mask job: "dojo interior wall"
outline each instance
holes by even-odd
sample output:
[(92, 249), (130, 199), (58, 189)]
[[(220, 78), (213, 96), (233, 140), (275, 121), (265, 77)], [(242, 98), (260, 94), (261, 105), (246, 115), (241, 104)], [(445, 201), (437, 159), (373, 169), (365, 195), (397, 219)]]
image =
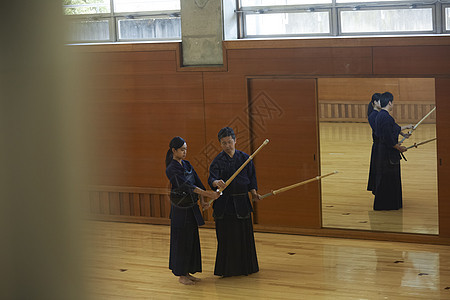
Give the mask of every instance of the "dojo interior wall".
[[(224, 66), (216, 68), (183, 68), (179, 43), (122, 44), (112, 45), (71, 45), (87, 61), (86, 76), (91, 97), (88, 116), (91, 128), (90, 156), (92, 169), (89, 181), (90, 211), (97, 218), (105, 220), (162, 224), (169, 224), (168, 182), (165, 176), (164, 158), (171, 137), (179, 135), (188, 141), (188, 159), (194, 165), (204, 184), (207, 184), (207, 170), (209, 163), (220, 150), (216, 136), (219, 129), (227, 125), (238, 129), (238, 148), (249, 153), (265, 139), (263, 135), (254, 136), (255, 129), (249, 116), (249, 100), (252, 80), (269, 80), (283, 82), (290, 79), (306, 82), (307, 98), (294, 86), (284, 92), (291, 108), (301, 111), (303, 104), (315, 109), (312, 116), (318, 122), (321, 100), (317, 92), (317, 81), (326, 83), (329, 78), (360, 78), (403, 78), (404, 82), (398, 85), (399, 90), (411, 79), (435, 80), (435, 101), (438, 109), (435, 118), (438, 142), (439, 236), (347, 231), (321, 228), (320, 185), (312, 184), (308, 205), (301, 201), (257, 208), (257, 216), (272, 215), (274, 209), (286, 212), (278, 224), (271, 218), (257, 218), (255, 228), (263, 231), (299, 233), (320, 235), (431, 242), (447, 242), (450, 237), (450, 189), (447, 183), (450, 177), (449, 154), (450, 129), (448, 104), (450, 100), (450, 37), (370, 38), (252, 41), (224, 41)], [(316, 126), (303, 128), (302, 145), (313, 145), (312, 149), (319, 149)], [(304, 157), (308, 171), (301, 175), (306, 179), (317, 175), (320, 157), (316, 156), (314, 161)], [(298, 134), (292, 123), (282, 127), (282, 117), (275, 127), (281, 131), (270, 133), (288, 136)], [(262, 167), (257, 176), (260, 182), (269, 182), (275, 173)], [(262, 166), (264, 161), (277, 160), (268, 151), (254, 163)], [(276, 171), (295, 178), (297, 174), (294, 168)], [(204, 213), (209, 226), (214, 226), (210, 210)], [(424, 99), (411, 96), (407, 101), (420, 102)], [(364, 100), (365, 106), (368, 100), (355, 97), (356, 102)], [(339, 102), (341, 99), (325, 99)], [(301, 216), (290, 212), (301, 212)]]

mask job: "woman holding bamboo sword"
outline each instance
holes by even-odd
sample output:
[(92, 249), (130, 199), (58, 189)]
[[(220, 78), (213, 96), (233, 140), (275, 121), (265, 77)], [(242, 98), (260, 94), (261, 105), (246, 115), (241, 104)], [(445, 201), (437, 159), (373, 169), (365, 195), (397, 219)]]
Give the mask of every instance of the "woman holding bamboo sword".
[(378, 138), (375, 134), (375, 120), (378, 113), (381, 109), (380, 103), (381, 93), (374, 93), (372, 96), (371, 101), (368, 105), (368, 110), (367, 114), (368, 122), (372, 130), (372, 139), (373, 143), (372, 144), (370, 161), (369, 170), (369, 175), (367, 187), (367, 190), (375, 194), (376, 182), (376, 173), (375, 175), (376, 167), (376, 161), (378, 146)]
[[(204, 224), (204, 221), (198, 206), (199, 195), (215, 199), (220, 195), (213, 191), (209, 191), (205, 189), (199, 177), (189, 161), (185, 160), (187, 151), (187, 145), (183, 138), (176, 136), (170, 142), (165, 161), (166, 167), (166, 174), (171, 184), (171, 189), (170, 196), (171, 206), (170, 217), (171, 221), (170, 236), (170, 246), (169, 267), (174, 275), (179, 277), (179, 282), (186, 285), (192, 285), (201, 279), (190, 275), (202, 271), (200, 240), (198, 227)], [(210, 206), (202, 197), (201, 202), (203, 207)]]
[[(252, 218), (251, 214), (253, 210), (248, 194), (250, 192), (254, 201), (259, 200), (261, 196), (257, 192), (257, 183), (255, 169), (254, 165), (252, 161), (247, 162), (249, 155), (236, 149), (236, 138), (233, 129), (226, 127), (220, 130), (218, 134), (218, 138), (223, 151), (217, 155), (210, 166), (210, 173), (208, 182), (212, 189), (217, 189), (222, 191), (222, 195), (213, 203), (213, 214), (216, 226), (216, 235), (218, 243), (217, 250), (214, 274), (225, 277), (251, 274), (259, 271), (253, 232)], [(244, 167), (231, 182), (226, 183), (246, 161), (247, 163)]]

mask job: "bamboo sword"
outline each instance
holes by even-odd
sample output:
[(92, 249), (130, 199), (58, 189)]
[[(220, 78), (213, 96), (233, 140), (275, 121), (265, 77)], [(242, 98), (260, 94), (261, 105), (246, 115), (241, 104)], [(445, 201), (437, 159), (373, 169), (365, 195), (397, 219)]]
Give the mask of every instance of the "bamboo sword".
[[(409, 134), (413, 134), (412, 133), (426, 118), (431, 115), (431, 114), (436, 108), (435, 106), (431, 111), (424, 116), (418, 123), (413, 126), (413, 127), (409, 132)], [(407, 138), (405, 137), (398, 143), (400, 144)]]
[(415, 148), (417, 148), (417, 146), (422, 145), (428, 143), (437, 139), (438, 138), (433, 138), (428, 140), (427, 140), (417, 143), (413, 143), (415, 144), (407, 147), (406, 148), (406, 149)]
[(321, 176), (317, 176), (313, 178), (307, 180), (291, 185), (275, 190), (271, 191), (271, 192), (261, 196), (260, 199), (262, 199), (272, 195), (275, 195), (289, 190), (302, 185), (327, 177), (335, 174), (339, 172), (337, 171), (335, 171)]

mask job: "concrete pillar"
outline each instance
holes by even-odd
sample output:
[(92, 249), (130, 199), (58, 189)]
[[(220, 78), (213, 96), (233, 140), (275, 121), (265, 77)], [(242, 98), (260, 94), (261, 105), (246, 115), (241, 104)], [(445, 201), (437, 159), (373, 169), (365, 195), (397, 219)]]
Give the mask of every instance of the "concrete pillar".
[(181, 22), (182, 40), (183, 66), (217, 66), (223, 64), (223, 57), (222, 44), (223, 38), (222, 15), (222, 0), (181, 0)]

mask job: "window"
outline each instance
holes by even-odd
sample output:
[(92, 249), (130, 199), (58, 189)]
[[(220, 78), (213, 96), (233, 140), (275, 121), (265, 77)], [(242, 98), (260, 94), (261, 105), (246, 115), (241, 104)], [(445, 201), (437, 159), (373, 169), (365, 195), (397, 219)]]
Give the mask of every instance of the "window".
[(72, 41), (86, 41), (84, 42), (93, 41), (105, 41), (109, 40), (109, 22), (108, 20), (78, 19), (80, 20), (74, 20), (69, 23), (69, 35)]
[(246, 15), (246, 27), (247, 36), (259, 36), (282, 35), (313, 34), (317, 35), (330, 33), (330, 28), (329, 11), (324, 11), (320, 12), (305, 12), (291, 13), (255, 14)]
[(266, 6), (285, 5), (283, 6), (290, 5), (294, 5), (311, 4), (326, 3), (330, 3), (333, 1), (331, 0), (241, 0), (242, 4), (242, 7), (257, 6)]
[(450, 31), (450, 7), (445, 7), (445, 14), (444, 18), (445, 22), (445, 31)]
[(110, 0), (90, 0), (85, 1), (79, 0), (64, 0), (64, 13), (67, 15), (80, 15), (93, 14), (110, 13)]
[(64, 12), (68, 19), (69, 29), (67, 38), (68, 42), (104, 42), (127, 41), (175, 40), (181, 40), (180, 0), (63, 0)]
[(181, 23), (179, 17), (158, 18), (150, 17), (141, 17), (137, 18), (124, 18), (118, 20), (118, 40), (144, 40), (165, 39), (168, 37), (172, 37), (177, 39), (181, 39)]
[(341, 33), (378, 33), (401, 32), (427, 32), (431, 33), (433, 30), (432, 8), (412, 9), (403, 9), (382, 9), (360, 10), (344, 10), (340, 11), (341, 29)]
[(450, 31), (450, 7), (449, 0), (432, 1), (404, 0), (299, 0), (240, 0), (241, 5), (236, 11), (240, 33), (239, 38), (300, 36), (312, 35), (316, 36), (361, 35), (367, 35), (439, 33), (446, 33)]
[(180, 0), (113, 0), (114, 4), (114, 12), (130, 12), (151, 11), (158, 11), (173, 10), (180, 11)]

